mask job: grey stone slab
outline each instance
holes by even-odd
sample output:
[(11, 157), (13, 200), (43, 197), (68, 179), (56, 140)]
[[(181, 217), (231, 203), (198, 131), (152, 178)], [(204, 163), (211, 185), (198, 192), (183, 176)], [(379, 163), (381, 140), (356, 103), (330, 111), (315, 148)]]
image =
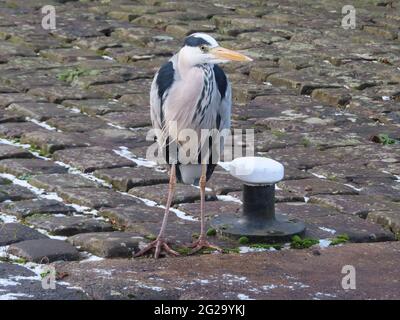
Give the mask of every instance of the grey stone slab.
[(91, 172), (97, 169), (134, 166), (135, 163), (118, 155), (111, 150), (104, 148), (95, 146), (97, 147), (79, 148), (58, 151), (54, 153), (53, 158), (58, 161), (68, 164), (85, 172)]
[(0, 160), (6, 159), (9, 158), (31, 158), (34, 156), (33, 155), (24, 149), (15, 146), (3, 144), (0, 144)]
[(64, 188), (59, 190), (58, 194), (66, 201), (77, 204), (96, 209), (103, 207), (115, 207), (124, 206), (132, 204), (139, 203), (140, 201), (134, 198), (127, 195), (124, 195), (112, 190), (104, 188)]
[(7, 201), (5, 200), (16, 201), (29, 199), (33, 199), (37, 196), (27, 188), (17, 185), (11, 184), (7, 184), (9, 185), (1, 185), (0, 188), (0, 202)]
[(82, 113), (86, 113), (93, 116), (98, 115), (102, 115), (106, 114), (110, 112), (117, 112), (117, 111), (121, 112), (126, 110), (127, 106), (117, 101), (112, 100), (100, 99), (90, 99), (86, 100), (67, 100), (63, 101), (63, 105), (70, 108), (74, 108), (79, 109)]
[(83, 233), (98, 232), (102, 232), (113, 231), (113, 228), (111, 224), (102, 220), (96, 219), (91, 217), (79, 216), (68, 216), (64, 217), (60, 216), (37, 215), (26, 218), (26, 222), (38, 228), (43, 229), (49, 232), (54, 235), (63, 236), (71, 236), (77, 234)]
[(156, 171), (155, 169), (143, 167), (124, 167), (120, 168), (106, 169), (96, 170), (94, 173), (95, 176), (108, 182), (112, 184), (114, 188), (115, 188), (121, 191), (127, 191), (132, 188), (138, 186), (142, 186), (158, 184), (163, 183), (168, 183), (169, 179), (167, 173)]
[(59, 117), (72, 117), (76, 116), (76, 113), (70, 112), (72, 111), (60, 105), (51, 103), (22, 102), (24, 103), (13, 103), (6, 109), (20, 115), (34, 119), (40, 121), (44, 121), (50, 118)]
[(105, 233), (89, 233), (76, 235), (68, 238), (68, 241), (75, 246), (79, 246), (80, 248), (98, 256), (107, 258), (128, 257), (132, 257), (135, 252), (139, 250), (139, 245), (146, 242), (144, 238), (135, 233), (121, 232), (107, 232)]
[(77, 174), (59, 174), (42, 174), (33, 176), (28, 179), (29, 183), (34, 186), (51, 192), (56, 192), (64, 188), (90, 188), (99, 187), (98, 183), (92, 181)]
[[(129, 193), (135, 196), (143, 198), (152, 200), (160, 204), (165, 204), (167, 199), (169, 189), (168, 184), (161, 184), (157, 185), (139, 187), (135, 187), (129, 190)], [(176, 186), (175, 195), (172, 203), (176, 204), (188, 202), (193, 202), (200, 199), (200, 189), (190, 185), (177, 184)], [(206, 200), (216, 200), (216, 195), (211, 191), (206, 191)]]
[(3, 172), (12, 174), (16, 176), (26, 175), (43, 174), (59, 173), (63, 173), (67, 172), (67, 168), (58, 165), (53, 162), (40, 159), (5, 159), (0, 161), (0, 171)]
[(22, 219), (35, 214), (63, 214), (68, 215), (77, 211), (75, 209), (60, 202), (55, 200), (45, 199), (34, 199), (32, 200), (27, 200), (5, 203), (1, 204), (0, 209), (5, 213), (16, 216), (17, 218)]
[(23, 241), (29, 240), (44, 239), (48, 238), (48, 237), (37, 231), (24, 225), (17, 223), (9, 223), (1, 224), (0, 222), (0, 246), (4, 246)]
[(81, 147), (91, 146), (85, 134), (78, 133), (74, 133), (68, 132), (68, 133), (52, 131), (47, 130), (45, 131), (42, 130), (38, 131), (24, 133), (21, 137), (21, 143), (29, 144), (41, 150), (42, 153), (46, 155), (53, 153), (58, 150)]
[(79, 259), (79, 254), (77, 250), (70, 244), (64, 241), (51, 239), (42, 239), (38, 240), (29, 240), (10, 245), (8, 251), (9, 253), (33, 262), (40, 263), (47, 263), (59, 260), (70, 261)]

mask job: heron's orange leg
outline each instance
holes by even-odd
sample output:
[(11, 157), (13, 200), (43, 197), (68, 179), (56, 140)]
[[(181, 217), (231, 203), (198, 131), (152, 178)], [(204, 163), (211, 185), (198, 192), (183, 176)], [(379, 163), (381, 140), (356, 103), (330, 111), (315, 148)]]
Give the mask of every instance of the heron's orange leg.
[(189, 253), (192, 254), (204, 248), (211, 248), (216, 250), (222, 252), (221, 248), (208, 242), (206, 237), (205, 222), (205, 198), (206, 176), (206, 168), (207, 170), (206, 164), (202, 164), (202, 172), (199, 183), (201, 200), (200, 205), (201, 224), (201, 228), (200, 235), (197, 241), (193, 242), (190, 246), (194, 249)]
[(169, 191), (166, 205), (165, 212), (161, 228), (158, 237), (144, 248), (134, 255), (134, 257), (138, 257), (146, 253), (154, 248), (155, 249), (154, 258), (158, 258), (162, 249), (167, 253), (175, 256), (179, 256), (179, 253), (170, 248), (165, 240), (164, 235), (165, 229), (168, 221), (168, 217), (171, 205), (175, 191), (176, 181), (176, 168), (174, 163), (171, 167), (170, 176), (169, 187)]

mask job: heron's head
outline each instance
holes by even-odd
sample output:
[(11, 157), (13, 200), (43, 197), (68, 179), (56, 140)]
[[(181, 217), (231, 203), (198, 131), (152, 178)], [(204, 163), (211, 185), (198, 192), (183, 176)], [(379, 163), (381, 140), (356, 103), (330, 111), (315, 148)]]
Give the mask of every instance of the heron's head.
[(185, 38), (184, 45), (179, 52), (179, 56), (184, 59), (186, 63), (192, 66), (200, 64), (209, 63), (214, 64), (221, 63), (225, 63), (231, 61), (252, 61), (252, 59), (238, 52), (221, 47), (216, 40), (212, 37), (206, 34), (202, 33), (194, 33)]

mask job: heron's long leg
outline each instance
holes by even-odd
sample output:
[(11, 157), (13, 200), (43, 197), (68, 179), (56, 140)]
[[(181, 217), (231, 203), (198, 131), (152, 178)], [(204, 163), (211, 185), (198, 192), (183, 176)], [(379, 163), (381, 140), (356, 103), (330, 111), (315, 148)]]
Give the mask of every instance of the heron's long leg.
[(199, 239), (192, 244), (193, 249), (190, 253), (194, 253), (202, 249), (203, 248), (211, 248), (219, 251), (223, 250), (217, 246), (214, 245), (209, 243), (206, 238), (205, 221), (205, 198), (206, 176), (207, 168), (206, 164), (202, 164), (202, 172), (199, 183), (200, 191), (200, 209), (201, 229)]
[(173, 198), (175, 192), (176, 180), (176, 164), (172, 164), (170, 172), (169, 189), (168, 196), (163, 219), (160, 231), (158, 236), (155, 241), (152, 242), (147, 246), (136, 254), (135, 253), (135, 258), (142, 255), (153, 248), (155, 248), (155, 253), (153, 257), (158, 258), (162, 248), (165, 252), (179, 257), (179, 253), (175, 251), (170, 248), (165, 240), (164, 236), (166, 225), (167, 225), (170, 208)]

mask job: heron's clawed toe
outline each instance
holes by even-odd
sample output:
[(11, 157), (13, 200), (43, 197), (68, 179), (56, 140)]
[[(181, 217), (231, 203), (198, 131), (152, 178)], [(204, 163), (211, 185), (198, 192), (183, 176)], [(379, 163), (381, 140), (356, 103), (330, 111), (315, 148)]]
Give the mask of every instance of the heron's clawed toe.
[(165, 240), (160, 239), (156, 239), (144, 248), (138, 252), (134, 255), (135, 258), (143, 255), (154, 248), (155, 249), (154, 258), (159, 258), (160, 253), (163, 251), (167, 254), (175, 256), (179, 256), (180, 254), (174, 250), (170, 248)]
[(223, 252), (223, 249), (217, 246), (210, 243), (204, 238), (202, 238), (200, 237), (197, 241), (193, 242), (189, 247), (193, 248), (189, 253), (189, 255), (193, 254), (201, 250), (201, 249), (208, 248), (213, 249), (219, 252)]

